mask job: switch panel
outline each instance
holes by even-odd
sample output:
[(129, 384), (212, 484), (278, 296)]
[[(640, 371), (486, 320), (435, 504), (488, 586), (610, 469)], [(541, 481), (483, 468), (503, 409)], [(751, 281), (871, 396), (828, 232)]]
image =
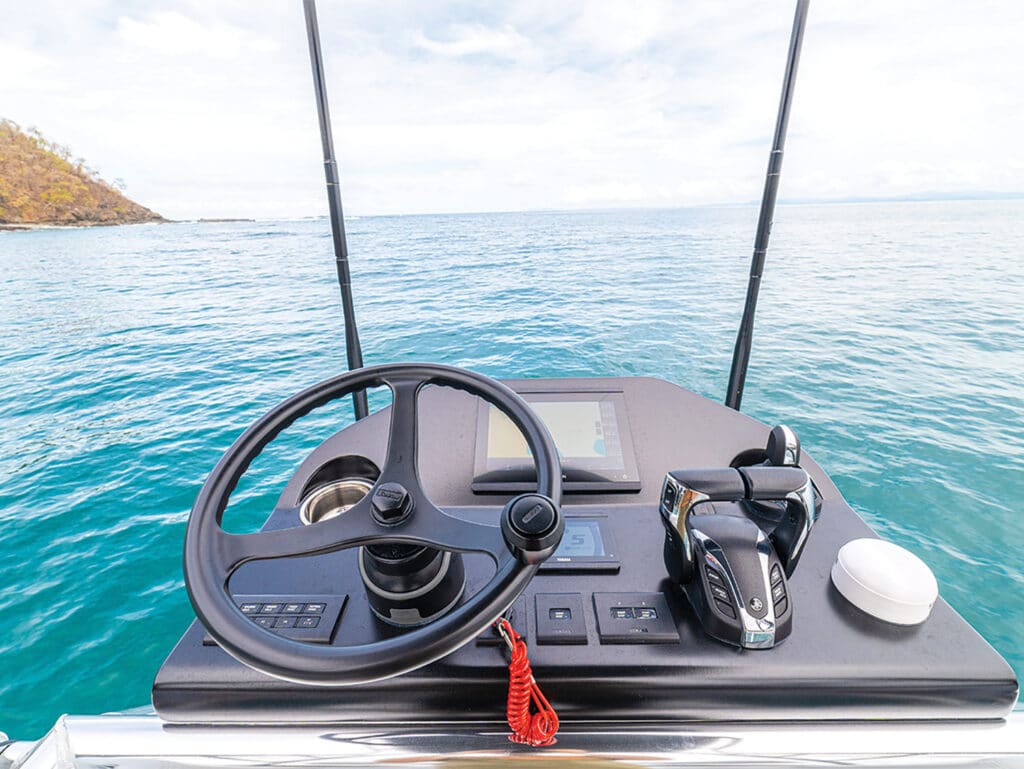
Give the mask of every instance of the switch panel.
[[(234, 601), (239, 610), (256, 624), (273, 632), (295, 640), (325, 644), (329, 643), (347, 600), (347, 595), (314, 596), (236, 595)], [(204, 645), (216, 645), (216, 641), (207, 633), (202, 640)]]
[(583, 645), (588, 643), (586, 624), (584, 614), (582, 593), (551, 593), (535, 595), (537, 644)]
[(664, 593), (593, 593), (594, 608), (597, 618), (599, 639), (602, 644), (646, 644), (677, 643), (681, 640)]

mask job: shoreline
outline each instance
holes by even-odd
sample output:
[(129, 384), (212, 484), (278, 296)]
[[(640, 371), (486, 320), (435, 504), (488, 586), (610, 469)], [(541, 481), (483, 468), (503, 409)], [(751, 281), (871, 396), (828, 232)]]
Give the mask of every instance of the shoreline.
[(130, 221), (121, 222), (85, 221), (74, 223), (54, 223), (36, 222), (32, 223), (12, 222), (0, 222), (0, 232), (21, 231), (30, 231), (44, 229), (79, 229), (93, 227), (109, 227), (142, 224), (159, 224), (172, 223), (172, 220), (162, 219)]
[(0, 222), (0, 232), (10, 232), (44, 230), (65, 230), (98, 227), (111, 227), (135, 225), (155, 225), (185, 223), (207, 224), (212, 223), (252, 223), (258, 220), (251, 218), (206, 218), (177, 220), (162, 218), (158, 219), (120, 222), (114, 221), (84, 221), (73, 223), (49, 223), (35, 222), (31, 223), (13, 222)]

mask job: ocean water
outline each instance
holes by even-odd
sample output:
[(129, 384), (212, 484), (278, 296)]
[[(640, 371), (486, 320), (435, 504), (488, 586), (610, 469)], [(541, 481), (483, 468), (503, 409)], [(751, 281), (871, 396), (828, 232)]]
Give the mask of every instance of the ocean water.
[[(0, 233), (0, 573), (0, 728), (19, 738), (39, 737), (61, 712), (96, 713), (146, 704), (154, 672), (192, 617), (182, 581), (181, 552), (185, 521), (198, 488), (218, 457), (247, 424), (281, 399), (345, 367), (340, 312), (327, 221), (303, 220)], [(910, 548), (935, 569), (943, 595), (1024, 675), (1024, 318), (1024, 201), (784, 206), (779, 208), (762, 293), (744, 410), (765, 422), (788, 422), (852, 504), (880, 533)], [(465, 366), (496, 376), (654, 375), (720, 400), (724, 392), (745, 287), (756, 209), (716, 209), (358, 218), (348, 222), (355, 292), (366, 362), (429, 360)], [(256, 465), (228, 511), (233, 528), (255, 528), (302, 455), (350, 417), (344, 405), (304, 421)]]

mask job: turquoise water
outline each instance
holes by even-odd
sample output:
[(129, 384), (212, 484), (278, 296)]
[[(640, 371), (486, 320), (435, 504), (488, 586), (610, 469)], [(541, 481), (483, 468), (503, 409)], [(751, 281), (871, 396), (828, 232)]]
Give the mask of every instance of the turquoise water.
[[(20, 738), (38, 737), (62, 712), (93, 713), (145, 704), (154, 672), (192, 616), (181, 580), (181, 548), (187, 512), (209, 468), (244, 427), (278, 400), (344, 367), (339, 302), (325, 220), (0, 233), (0, 613), (0, 728)], [(911, 548), (935, 569), (944, 596), (1024, 675), (1024, 533), (1024, 201), (785, 206), (777, 214), (744, 409), (766, 422), (789, 422), (857, 510), (881, 533)], [(350, 222), (355, 293), (367, 362), (431, 360), (475, 368), (493, 376), (655, 375), (720, 400), (724, 392), (746, 279), (756, 209), (732, 209), (361, 218)], [(303, 421), (240, 488), (230, 516), (254, 528), (301, 456), (348, 417), (341, 408)]]

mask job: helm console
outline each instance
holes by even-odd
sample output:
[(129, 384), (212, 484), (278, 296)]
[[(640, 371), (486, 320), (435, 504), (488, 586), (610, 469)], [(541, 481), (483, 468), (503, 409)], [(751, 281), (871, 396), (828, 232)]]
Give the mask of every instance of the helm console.
[[(749, 417), (659, 379), (625, 378), (515, 380), (505, 383), (535, 405), (551, 429), (565, 468), (565, 492), (560, 503), (566, 531), (555, 554), (537, 568), (506, 614), (528, 644), (533, 672), (564, 722), (625, 720), (637, 722), (893, 719), (1001, 719), (1015, 703), (1018, 683), (1006, 662), (940, 598), (925, 623), (902, 627), (873, 618), (846, 602), (830, 581), (830, 571), (843, 544), (874, 535), (807, 452), (795, 451), (815, 490), (814, 521), (798, 560), (785, 576), (787, 635), (769, 648), (743, 648), (711, 636), (695, 593), (672, 576), (666, 562), (666, 518), (662, 496), (666, 473), (684, 468), (724, 468), (763, 456), (770, 429)], [(394, 677), (342, 686), (310, 686), (257, 672), (225, 652), (198, 620), (190, 626), (156, 675), (152, 701), (166, 721), (190, 723), (319, 723), (419, 721), (497, 721), (502, 720), (509, 672), (501, 638), (488, 628), (434, 662)], [(248, 561), (233, 572), (228, 587), (237, 609), (261, 633), (303, 641), (310, 650), (397, 642), (422, 624), (394, 622), (367, 584), (365, 555), (358, 546), (296, 558)], [(468, 523), (498, 527), (506, 503), (532, 481), (521, 466), (524, 453), (476, 396), (450, 387), (428, 386), (419, 392), (417, 451), (423, 490), (441, 510)], [(304, 459), (263, 528), (265, 532), (304, 526), (303, 517), (335, 514), (359, 500), (389, 461), (389, 407), (333, 434)], [(725, 517), (764, 523), (786, 510), (744, 499), (704, 502), (693, 510), (694, 531), (717, 530)], [(493, 580), (495, 564), (483, 553), (463, 552), (464, 588), (439, 615), (456, 611)], [(437, 557), (413, 557), (425, 583), (445, 572)], [(378, 551), (385, 565), (410, 554)]]

